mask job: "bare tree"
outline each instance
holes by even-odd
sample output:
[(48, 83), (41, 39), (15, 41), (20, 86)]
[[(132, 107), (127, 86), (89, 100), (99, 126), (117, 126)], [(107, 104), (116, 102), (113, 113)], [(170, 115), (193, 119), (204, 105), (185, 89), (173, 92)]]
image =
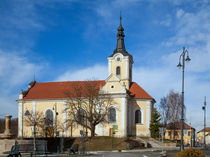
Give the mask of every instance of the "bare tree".
[(16, 138), (18, 134), (18, 118), (12, 118), (11, 123), (11, 132), (14, 136)]
[(5, 120), (1, 118), (0, 121), (0, 133), (3, 133), (5, 128), (4, 124), (5, 126)]
[(34, 113), (31, 111), (30, 112), (28, 111), (27, 115), (24, 116), (24, 121), (25, 125), (29, 127), (33, 127), (33, 132), (34, 136), (40, 136), (44, 137), (45, 135), (45, 118), (43, 113), (42, 112), (38, 112)]
[(28, 112), (24, 117), (24, 122), (26, 126), (34, 128), (33, 129), (33, 135), (39, 137), (51, 137), (55, 136), (56, 133), (54, 132), (57, 130), (62, 130), (63, 132), (63, 123), (60, 123), (58, 119), (55, 124), (53, 113), (50, 109), (49, 111), (51, 112), (47, 112), (48, 110), (46, 111), (45, 115), (41, 112), (36, 111), (36, 113), (31, 112), (33, 111), (28, 111)]
[(77, 124), (85, 128), (86, 130), (89, 129), (91, 133), (91, 137), (95, 136), (95, 129), (98, 124), (106, 121), (107, 119), (107, 115), (108, 109), (110, 106), (112, 102), (110, 95), (108, 95), (100, 91), (100, 86), (97, 81), (86, 81), (82, 84), (77, 82), (71, 85), (71, 91), (66, 91), (65, 93), (68, 97), (67, 106), (66, 111), (69, 118), (67, 119), (71, 122), (68, 124)]
[(160, 110), (163, 122), (164, 127), (165, 126), (170, 123), (170, 127), (173, 131), (173, 139), (175, 135), (175, 130), (177, 130), (177, 125), (181, 118), (181, 114), (182, 100), (181, 94), (178, 93), (171, 90), (168, 95), (162, 98), (161, 97), (160, 106)]

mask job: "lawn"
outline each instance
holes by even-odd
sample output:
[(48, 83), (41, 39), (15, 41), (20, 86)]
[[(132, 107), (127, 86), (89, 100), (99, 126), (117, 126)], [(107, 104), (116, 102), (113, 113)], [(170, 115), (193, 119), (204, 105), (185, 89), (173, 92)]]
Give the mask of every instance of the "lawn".
[[(143, 144), (139, 141), (132, 137), (124, 138), (118, 138), (114, 137), (114, 138), (107, 136), (103, 136), (101, 137), (95, 137), (86, 139), (86, 151), (103, 151), (118, 150), (122, 150), (129, 149), (128, 147), (128, 143), (130, 145), (130, 149), (138, 149), (144, 148), (144, 144)], [(75, 143), (79, 144), (80, 148), (82, 145), (81, 138), (76, 138), (75, 142), (73, 143), (77, 144)]]

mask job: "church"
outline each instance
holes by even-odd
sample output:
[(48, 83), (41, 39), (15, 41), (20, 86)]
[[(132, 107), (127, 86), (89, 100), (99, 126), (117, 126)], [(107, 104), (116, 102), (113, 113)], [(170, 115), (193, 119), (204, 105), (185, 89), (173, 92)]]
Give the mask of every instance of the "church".
[[(132, 81), (133, 56), (126, 51), (124, 41), (124, 29), (121, 22), (121, 16), (117, 34), (117, 43), (116, 48), (111, 55), (107, 57), (108, 63), (108, 76), (104, 80), (92, 81), (100, 86), (100, 90), (107, 94), (111, 95), (114, 100), (114, 103), (110, 105), (111, 119), (108, 116), (108, 120), (107, 124), (103, 123), (97, 125), (95, 131), (95, 136), (111, 136), (111, 129), (117, 128), (115, 135), (116, 137), (137, 136), (150, 136), (150, 132), (149, 128), (154, 104), (155, 102), (154, 98), (147, 93), (138, 83)], [(46, 116), (51, 116), (52, 123), (57, 125), (59, 119), (59, 125), (62, 125), (62, 130), (56, 129), (56, 136), (68, 137), (72, 136), (74, 137), (81, 136), (80, 133), (81, 127), (77, 126), (73, 131), (68, 128), (65, 123), (68, 118), (68, 114), (66, 113), (67, 101), (68, 97), (64, 93), (66, 89), (71, 90), (73, 84), (85, 85), (87, 83), (91, 83), (91, 81), (74, 81), (52, 82), (37, 82), (34, 80), (28, 85), (28, 89), (20, 92), (18, 102), (18, 137), (22, 138), (33, 137), (33, 126), (26, 125), (24, 119), (31, 114), (35, 115), (39, 112)]]

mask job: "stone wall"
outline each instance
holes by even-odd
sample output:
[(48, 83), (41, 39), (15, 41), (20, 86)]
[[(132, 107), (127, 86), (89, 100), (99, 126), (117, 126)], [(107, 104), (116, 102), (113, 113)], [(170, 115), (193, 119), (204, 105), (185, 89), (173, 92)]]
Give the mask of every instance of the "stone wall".
[[(15, 139), (0, 139), (0, 153), (9, 153), (13, 145), (15, 145)], [(19, 147), (20, 152), (32, 152), (33, 150), (33, 140), (31, 139), (27, 140), (17, 140)], [(43, 152), (45, 151), (45, 147), (47, 143), (47, 141), (43, 140), (36, 140), (37, 152)]]

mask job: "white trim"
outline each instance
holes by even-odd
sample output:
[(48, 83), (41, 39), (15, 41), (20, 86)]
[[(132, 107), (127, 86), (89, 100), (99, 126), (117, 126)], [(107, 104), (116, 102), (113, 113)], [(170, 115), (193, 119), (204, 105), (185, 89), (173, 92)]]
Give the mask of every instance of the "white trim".
[(128, 104), (129, 104), (129, 106), (128, 110), (130, 110), (128, 112), (129, 124), (128, 123), (129, 129), (129, 135), (133, 134), (132, 133), (132, 129), (131, 126), (132, 128), (131, 123), (132, 125), (131, 118), (131, 114), (132, 106), (132, 102), (130, 100)]
[(63, 136), (66, 136), (66, 101), (64, 101), (63, 106)]
[(121, 136), (127, 136), (127, 118), (126, 103), (126, 98), (122, 98), (121, 101), (122, 99), (121, 104), (121, 128), (122, 132)]
[(109, 80), (112, 76), (117, 80), (115, 81), (111, 81), (114, 82), (119, 82), (120, 80), (117, 76), (112, 73), (107, 77), (108, 78), (104, 81), (109, 82)]
[(111, 93), (109, 94), (114, 93), (112, 94), (117, 93), (125, 94), (127, 92), (125, 91), (127, 90), (123, 89), (120, 91), (110, 91), (106, 93)]
[(111, 73), (111, 70), (112, 66), (111, 62), (113, 61), (109, 60), (108, 61), (108, 77)]
[(150, 105), (151, 107), (151, 102), (149, 101), (147, 101), (147, 112), (146, 110), (147, 114), (147, 129), (149, 129), (151, 116), (151, 109)]
[(34, 117), (36, 114), (36, 102), (34, 101), (32, 101), (33, 111)]
[(22, 137), (23, 135), (23, 104), (24, 103), (20, 102), (18, 104), (18, 137)]
[(111, 58), (111, 60), (115, 59), (116, 56), (121, 55), (123, 59), (129, 59), (129, 56), (124, 56), (120, 53), (118, 53), (114, 54), (112, 57), (108, 57), (106, 58), (110, 60)]
[(126, 62), (125, 67), (126, 65), (125, 70), (126, 68), (125, 73), (125, 79), (128, 79), (129, 78), (128, 75), (129, 72), (128, 71), (129, 67), (128, 69), (128, 64), (129, 60), (126, 59), (125, 62), (125, 64)]

